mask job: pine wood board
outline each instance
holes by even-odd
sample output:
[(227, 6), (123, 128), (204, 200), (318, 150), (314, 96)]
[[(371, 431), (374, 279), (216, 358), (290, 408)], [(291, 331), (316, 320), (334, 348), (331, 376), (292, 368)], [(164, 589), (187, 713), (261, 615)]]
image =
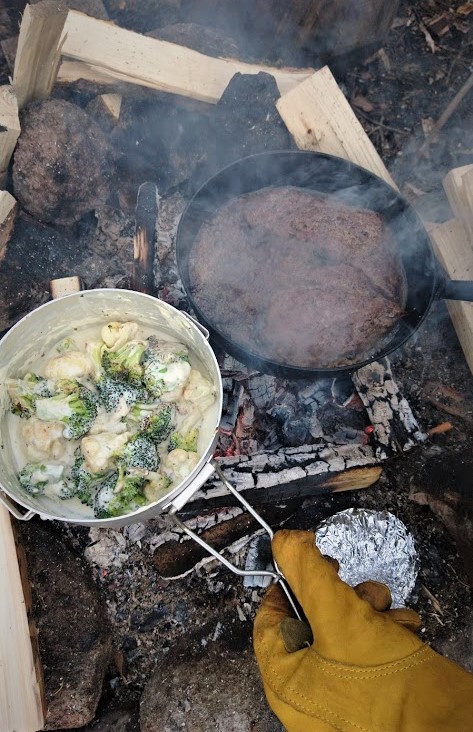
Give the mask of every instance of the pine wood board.
[(20, 133), (20, 126), (17, 100), (13, 88), (9, 85), (4, 85), (0, 87), (0, 185), (4, 185), (1, 180), (4, 176), (9, 164)]
[(34, 654), (27, 613), (28, 592), (23, 588), (10, 516), (6, 508), (0, 505), (0, 575), (3, 587), (0, 611), (0, 732), (36, 732), (44, 727), (44, 712), (41, 674), (38, 656)]
[(18, 41), (13, 76), (13, 83), (20, 111), (29, 101), (47, 98), (50, 94), (55, 82), (60, 60), (60, 40), (67, 14), (67, 8), (55, 0), (44, 0), (36, 5), (26, 5), (23, 14)]
[[(71, 9), (67, 15), (61, 43), (61, 51), (65, 60), (86, 64), (89, 81), (93, 71), (103, 78), (145, 86), (159, 91), (186, 96), (205, 102), (216, 103), (236, 72), (252, 74), (264, 71), (273, 75), (282, 95), (313, 74), (313, 69), (283, 69), (245, 63), (236, 60), (210, 57), (188, 48), (142, 35), (119, 27), (109, 22), (96, 19)], [(73, 69), (80, 75), (80, 67), (69, 65), (70, 79)]]
[(326, 65), (295, 87), (281, 96), (277, 103), (278, 110), (297, 146), (303, 150), (322, 152), (340, 157), (355, 163), (369, 170), (386, 181), (393, 187), (397, 187), (383, 162), (357, 118), (331, 72)]
[(445, 177), (443, 183), (444, 188), (451, 207), (455, 215), (462, 223), (466, 231), (469, 238), (470, 245), (473, 249), (473, 164), (452, 169)]
[[(429, 231), (437, 257), (450, 278), (458, 280), (473, 280), (473, 246), (462, 223), (457, 218), (443, 223), (429, 226)], [(470, 369), (473, 374), (473, 303), (460, 301), (447, 301), (447, 307)]]

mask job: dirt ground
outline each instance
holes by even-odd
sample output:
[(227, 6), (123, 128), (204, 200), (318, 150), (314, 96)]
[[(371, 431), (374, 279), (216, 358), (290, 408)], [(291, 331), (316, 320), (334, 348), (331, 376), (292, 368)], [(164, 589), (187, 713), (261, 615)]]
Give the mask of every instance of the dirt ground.
[[(425, 444), (385, 464), (382, 479), (369, 490), (304, 500), (285, 524), (288, 528), (314, 529), (321, 519), (350, 506), (391, 511), (403, 520), (415, 537), (421, 568), (411, 604), (422, 616), (422, 636), (436, 648), (473, 671), (473, 655), (471, 589), (473, 582), (473, 550), (471, 545), (473, 510), (471, 441), (473, 437), (473, 381), (443, 302), (434, 305), (424, 325), (406, 345), (392, 356), (393, 374), (425, 431), (447, 421), (452, 429), (431, 437)], [(252, 621), (263, 591), (246, 589), (240, 580), (211, 562), (177, 581), (162, 579), (153, 563), (154, 538), (167, 526), (158, 518), (144, 527), (109, 533), (105, 557), (94, 563), (102, 536), (85, 530), (51, 523), (48, 529), (81, 556), (92, 548), (90, 560), (96, 583), (106, 600), (113, 636), (114, 660), (108, 669), (95, 720), (84, 729), (96, 732), (138, 732), (139, 706), (144, 687), (156, 668), (168, 669), (173, 660), (184, 656), (205, 674), (207, 652), (209, 673), (218, 673), (214, 656), (254, 668), (251, 645)], [(473, 92), (463, 101), (424, 154), (418, 154), (426, 134), (473, 70), (473, 6), (472, 2), (431, 0), (413, 3), (404, 0), (382, 48), (333, 65), (340, 83), (365, 129), (405, 195), (427, 221), (444, 221), (451, 215), (442, 187), (442, 177), (452, 168), (473, 162)], [(71, 229), (43, 226), (43, 244), (35, 251), (30, 243), (37, 240), (38, 226), (25, 217), (17, 251), (10, 251), (0, 269), (0, 281), (4, 294), (0, 309), (0, 331), (7, 328), (18, 315), (48, 299), (47, 280), (75, 271), (86, 276), (89, 286), (126, 286), (132, 254), (133, 217), (129, 210), (117, 207), (85, 219)], [(21, 3), (7, 3), (0, 16), (2, 37), (13, 34)], [(260, 688), (253, 730), (270, 729)], [(163, 2), (162, 24), (180, 21), (179, 3)], [(113, 2), (107, 4), (111, 18), (129, 19)], [(9, 74), (4, 60), (0, 67), (0, 81), (4, 84)], [(250, 730), (242, 724), (228, 729)], [(80, 617), (80, 607), (70, 609)]]

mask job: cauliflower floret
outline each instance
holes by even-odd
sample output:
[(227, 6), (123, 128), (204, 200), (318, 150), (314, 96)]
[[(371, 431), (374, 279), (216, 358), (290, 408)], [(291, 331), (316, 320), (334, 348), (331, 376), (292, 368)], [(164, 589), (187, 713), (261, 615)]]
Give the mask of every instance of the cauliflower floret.
[(178, 448), (177, 448), (168, 453), (168, 455), (162, 460), (162, 472), (166, 475), (175, 483), (179, 483), (189, 476), (199, 461), (199, 457), (197, 453), (188, 451)]
[(88, 354), (78, 351), (68, 351), (49, 360), (45, 366), (44, 373), (47, 378), (59, 380), (60, 379), (67, 379), (74, 380), (88, 376), (94, 372), (94, 363)]
[(195, 428), (200, 426), (203, 416), (202, 412), (198, 406), (191, 402), (183, 400), (177, 401), (176, 420), (176, 429), (184, 435)]
[(110, 322), (102, 328), (101, 335), (102, 339), (108, 348), (115, 351), (119, 349), (129, 341), (134, 339), (138, 331), (138, 324), (130, 321), (125, 323), (117, 322)]
[(96, 435), (106, 432), (114, 434), (121, 434), (128, 430), (124, 419), (130, 411), (130, 408), (125, 399), (121, 398), (116, 409), (112, 412), (108, 412), (102, 408), (99, 407), (98, 414), (91, 427), (88, 434), (91, 435)]
[(116, 434), (109, 432), (103, 432), (96, 435), (88, 435), (82, 439), (80, 445), (82, 454), (85, 460), (85, 466), (88, 471), (92, 473), (100, 473), (106, 471), (114, 466), (114, 458), (122, 449), (131, 437), (131, 433), (127, 432), (120, 434)]
[(198, 370), (192, 369), (190, 373), (189, 378), (183, 392), (183, 398), (188, 401), (199, 407), (202, 413), (215, 401), (216, 394), (216, 390), (213, 384), (204, 377), (202, 375)]
[(165, 363), (153, 357), (145, 362), (143, 379), (146, 387), (153, 396), (158, 397), (167, 402), (176, 401), (181, 395), (184, 387), (191, 372), (191, 367), (188, 362), (182, 360), (170, 363)]
[(60, 422), (45, 422), (32, 416), (24, 425), (22, 429), (22, 435), (26, 445), (27, 455), (30, 460), (37, 461), (52, 459), (56, 460), (62, 457), (66, 451), (67, 443), (63, 436), (64, 425)]

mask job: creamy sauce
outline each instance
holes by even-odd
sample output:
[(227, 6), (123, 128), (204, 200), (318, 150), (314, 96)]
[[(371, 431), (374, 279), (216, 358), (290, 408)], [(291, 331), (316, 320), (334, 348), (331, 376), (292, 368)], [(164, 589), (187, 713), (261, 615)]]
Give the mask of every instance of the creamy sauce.
[[(29, 462), (45, 462), (70, 466), (74, 463), (74, 453), (80, 444), (80, 440), (65, 440), (65, 453), (58, 459), (49, 459), (41, 461), (32, 460), (28, 455), (22, 431), (27, 421), (8, 411), (5, 418), (5, 433), (4, 440), (9, 443), (8, 448), (12, 456), (17, 473)], [(81, 503), (78, 497), (64, 500), (59, 498), (56, 486), (52, 485), (47, 487), (44, 493), (33, 500), (25, 492), (25, 502), (40, 503), (45, 513), (53, 515), (58, 511), (58, 503), (66, 508), (73, 518), (85, 519), (94, 518), (93, 509)], [(206, 453), (215, 435), (220, 416), (218, 398), (205, 411), (198, 425), (199, 433), (197, 444), (197, 453), (199, 458)], [(53, 358), (57, 356), (60, 340), (42, 351), (39, 355), (24, 362), (21, 373), (10, 374), (10, 378), (21, 378), (28, 372), (44, 376), (46, 364)], [(93, 341), (101, 341), (101, 329), (107, 320), (99, 326), (71, 329), (70, 337), (74, 340), (74, 350), (85, 352), (86, 343)], [(156, 329), (147, 329), (140, 326), (137, 334), (130, 340), (146, 340), (150, 335), (161, 340), (178, 342), (176, 338), (170, 337), (169, 333)], [(192, 368), (198, 370), (208, 381), (212, 381), (203, 363), (189, 347), (189, 361)], [(160, 444), (157, 449), (161, 459), (167, 452), (165, 445)], [(168, 492), (172, 491), (180, 481), (176, 481), (169, 486)]]

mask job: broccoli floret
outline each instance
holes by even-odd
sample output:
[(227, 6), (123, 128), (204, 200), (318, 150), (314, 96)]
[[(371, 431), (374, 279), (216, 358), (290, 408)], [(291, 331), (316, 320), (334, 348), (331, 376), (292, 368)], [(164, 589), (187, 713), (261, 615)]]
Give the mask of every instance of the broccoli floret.
[(159, 465), (159, 458), (155, 443), (145, 435), (138, 433), (127, 442), (118, 459), (127, 467), (132, 468), (137, 468), (145, 470), (156, 471)]
[(159, 410), (159, 411), (145, 417), (144, 418), (141, 425), (140, 432), (154, 442), (159, 443), (166, 439), (170, 435), (173, 425), (173, 410), (171, 405), (167, 405)]
[(197, 452), (197, 445), (199, 434), (199, 428), (190, 429), (185, 435), (177, 431), (172, 434), (169, 441), (168, 448), (169, 452), (175, 449), (181, 449), (190, 452)]
[(144, 485), (143, 492), (145, 497), (148, 501), (153, 502), (165, 495), (168, 491), (168, 489), (172, 482), (168, 476), (157, 473), (151, 473), (146, 476), (146, 481)]
[(66, 439), (78, 439), (87, 433), (97, 415), (97, 398), (92, 391), (79, 384), (76, 390), (70, 393), (60, 393), (52, 397), (36, 400), (36, 414), (38, 418), (47, 421), (56, 421), (61, 422), (65, 425), (63, 434)]
[(111, 515), (108, 510), (108, 506), (114, 495), (114, 490), (118, 477), (118, 472), (115, 471), (97, 484), (97, 490), (93, 502), (94, 514), (96, 518), (109, 518)]
[(73, 494), (68, 497), (77, 497), (83, 504), (91, 507), (93, 504), (93, 487), (101, 480), (103, 476), (90, 473), (85, 467), (85, 460), (79, 449), (75, 452), (76, 458), (71, 470), (69, 485)]
[(116, 380), (106, 375), (104, 375), (96, 384), (98, 391), (100, 404), (104, 407), (107, 412), (113, 411), (117, 408), (120, 401), (123, 398), (128, 406), (133, 405), (138, 402), (144, 402), (148, 397), (147, 390), (138, 384), (134, 384)]
[(56, 350), (59, 354), (62, 354), (69, 351), (78, 351), (79, 349), (77, 345), (74, 340), (70, 337), (66, 337), (57, 345)]
[(64, 470), (63, 465), (31, 463), (23, 467), (18, 476), (21, 487), (29, 494), (34, 496), (39, 495), (44, 493), (46, 486), (58, 483), (62, 478)]
[(147, 502), (142, 492), (144, 481), (144, 477), (128, 474), (123, 465), (119, 465), (119, 471), (114, 473), (99, 484), (94, 503), (94, 513), (97, 518), (107, 518), (119, 516), (133, 511), (143, 505)]
[(11, 402), (11, 412), (23, 418), (29, 418), (36, 412), (36, 401), (40, 398), (50, 397), (54, 392), (54, 387), (51, 381), (43, 377), (28, 372), (22, 379), (6, 379), (6, 386)]
[(94, 341), (86, 343), (85, 349), (87, 354), (90, 358), (93, 364), (93, 377), (96, 382), (103, 376), (102, 358), (105, 351), (105, 346), (103, 342), (99, 341)]
[(110, 377), (115, 380), (128, 382), (132, 384), (140, 384), (143, 374), (142, 358), (146, 349), (146, 345), (139, 341), (130, 341), (117, 350), (104, 350), (102, 357), (102, 366), (106, 374)]
[(177, 389), (182, 390), (186, 382), (191, 371), (191, 366), (187, 361), (181, 360), (166, 364), (150, 355), (144, 362), (143, 382), (150, 393), (155, 397), (159, 397), (163, 394), (173, 391)]

